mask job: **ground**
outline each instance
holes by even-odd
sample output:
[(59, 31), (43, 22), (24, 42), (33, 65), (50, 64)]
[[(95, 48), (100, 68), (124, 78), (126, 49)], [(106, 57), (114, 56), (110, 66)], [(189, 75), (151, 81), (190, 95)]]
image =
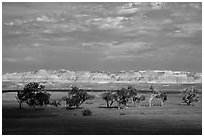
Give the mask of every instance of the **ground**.
[[(98, 92), (91, 93), (96, 96), (95, 101), (88, 101), (83, 104), (81, 109), (74, 109), (68, 110), (61, 107), (57, 108), (50, 106), (45, 107), (45, 111), (40, 108), (37, 110), (31, 110), (25, 103), (22, 110), (18, 109), (18, 104), (15, 98), (16, 93), (2, 93), (2, 127), (3, 135), (20, 134), (39, 134), (37, 135), (46, 134), (65, 135), (69, 134), (78, 135), (86, 135), (90, 134), (105, 135), (126, 135), (130, 134), (141, 135), (155, 135), (159, 134), (166, 135), (173, 135), (180, 134), (184, 135), (195, 134), (202, 134), (202, 99), (200, 94), (200, 101), (192, 105), (188, 106), (185, 104), (181, 103), (181, 95), (176, 93), (174, 94), (168, 94), (168, 99), (163, 106), (159, 106), (159, 101), (155, 99), (152, 103), (154, 104), (151, 108), (147, 106), (148, 102), (144, 101), (141, 107), (135, 107), (129, 102), (129, 107), (124, 109), (110, 108), (106, 108), (106, 102), (100, 98), (100, 93)], [(67, 93), (61, 92), (51, 92), (52, 96), (52, 99), (58, 99), (62, 97), (67, 95)], [(85, 108), (89, 108), (92, 112), (92, 116), (83, 116), (81, 112)], [(144, 94), (149, 98), (150, 94)]]

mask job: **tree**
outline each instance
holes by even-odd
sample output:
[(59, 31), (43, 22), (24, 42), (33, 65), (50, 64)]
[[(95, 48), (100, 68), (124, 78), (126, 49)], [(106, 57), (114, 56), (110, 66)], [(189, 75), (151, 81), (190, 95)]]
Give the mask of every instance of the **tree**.
[(103, 99), (106, 101), (107, 107), (111, 107), (114, 101), (118, 102), (117, 103), (117, 107), (120, 108), (122, 107), (122, 105), (126, 107), (129, 99), (132, 98), (132, 100), (134, 104), (135, 107), (135, 103), (139, 98), (139, 101), (141, 101), (145, 100), (144, 94), (143, 96), (138, 96), (137, 92), (139, 92), (134, 87), (130, 86), (126, 87), (128, 88), (123, 88), (119, 90), (112, 91), (108, 91), (104, 92), (101, 96), (102, 96), (102, 100)]
[(135, 107), (136, 102), (139, 102), (137, 101), (141, 99), (139, 98), (138, 97), (138, 93), (137, 89), (131, 86), (127, 86), (129, 87), (127, 88), (131, 98), (132, 98), (132, 101)]
[(40, 83), (34, 82), (32, 82), (25, 85), (24, 89), (17, 92), (17, 99), (19, 103), (19, 107), (21, 110), (22, 106), (22, 103), (27, 103), (27, 104), (35, 109), (35, 106), (43, 106), (49, 104), (50, 94), (46, 92), (44, 88), (46, 87), (38, 84)]
[(183, 91), (183, 98), (182, 99), (185, 104), (186, 102), (188, 106), (189, 105), (194, 102), (198, 102), (199, 100), (198, 90), (192, 87), (190, 88), (192, 89), (187, 88), (187, 89)]
[(164, 91), (159, 91), (159, 94), (156, 95), (156, 98), (160, 100), (161, 104), (161, 106), (163, 106), (165, 101), (167, 101), (167, 93)]
[(131, 95), (132, 96), (137, 95), (137, 91), (138, 93), (137, 89), (131, 86), (127, 86), (129, 87), (127, 88), (129, 92)]
[(95, 96), (91, 95), (84, 90), (82, 89), (77, 88), (79, 87), (72, 87), (71, 91), (68, 93), (68, 97), (65, 98), (66, 102), (66, 103), (70, 109), (71, 108), (73, 107), (78, 109), (80, 105), (84, 103), (86, 100), (91, 100), (95, 98), (93, 97)]
[(133, 96), (132, 100), (133, 99), (134, 106), (135, 108), (137, 102), (137, 107), (140, 107), (142, 102), (142, 101), (146, 100), (146, 99), (145, 95), (139, 94), (141, 95), (137, 94), (138, 95), (134, 96)]
[(113, 103), (115, 98), (114, 97), (113, 91), (107, 91), (103, 93), (102, 93), (101, 97), (102, 95), (102, 100), (103, 98), (106, 102), (107, 106), (107, 108), (111, 107)]
[(118, 108), (121, 108), (121, 105), (125, 106), (126, 108), (128, 100), (132, 95), (128, 89), (124, 88), (121, 89), (116, 91), (116, 95), (115, 100), (116, 100), (118, 104)]
[(149, 106), (150, 108), (152, 104), (151, 103), (151, 102), (153, 99), (155, 97), (160, 100), (161, 104), (162, 107), (165, 100), (166, 101), (167, 100), (167, 96), (166, 92), (162, 91), (161, 91), (154, 89), (153, 85), (151, 85), (150, 88), (151, 96), (150, 94), (149, 102)]

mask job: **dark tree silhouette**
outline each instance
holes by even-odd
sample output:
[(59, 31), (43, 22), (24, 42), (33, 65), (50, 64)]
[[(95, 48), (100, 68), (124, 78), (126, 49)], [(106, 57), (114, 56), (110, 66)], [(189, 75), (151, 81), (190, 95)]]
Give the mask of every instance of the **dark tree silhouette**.
[(107, 108), (111, 107), (115, 99), (113, 92), (114, 91), (107, 91), (101, 94), (103, 100), (104, 98), (105, 102), (106, 100)]
[(112, 91), (114, 90), (110, 91), (107, 91), (102, 94), (102, 99), (104, 99), (106, 101), (107, 107), (111, 107), (114, 101), (118, 102), (117, 103), (117, 106), (118, 108), (127, 107), (128, 100), (131, 98), (134, 100), (134, 99), (137, 95), (137, 90), (134, 88), (130, 86), (127, 87), (129, 88), (121, 88), (123, 89)]
[(124, 105), (122, 106), (127, 107), (127, 103), (129, 98), (131, 98), (132, 95), (128, 89), (124, 88), (121, 89), (116, 91), (115, 101), (116, 99), (118, 106), (118, 108), (122, 108), (121, 104), (122, 105)]
[(199, 100), (198, 90), (192, 87), (191, 89), (187, 88), (187, 89), (183, 91), (183, 99), (182, 97), (183, 102), (187, 104), (188, 105), (192, 104), (190, 103), (198, 102)]
[(45, 88), (45, 87), (36, 82), (32, 82), (25, 85), (24, 89), (17, 92), (17, 99), (19, 103), (19, 108), (21, 109), (22, 107), (22, 103), (26, 103), (27, 104), (35, 109), (35, 106), (43, 106), (49, 104), (50, 95), (48, 92), (47, 94), (44, 88)]
[(78, 109), (82, 103), (83, 104), (86, 100), (91, 100), (95, 98), (93, 97), (95, 96), (91, 95), (84, 90), (82, 89), (77, 88), (79, 87), (72, 87), (71, 91), (68, 93), (68, 97), (65, 98), (64, 96), (64, 100), (66, 100), (66, 103), (68, 108), (72, 108), (73, 107)]

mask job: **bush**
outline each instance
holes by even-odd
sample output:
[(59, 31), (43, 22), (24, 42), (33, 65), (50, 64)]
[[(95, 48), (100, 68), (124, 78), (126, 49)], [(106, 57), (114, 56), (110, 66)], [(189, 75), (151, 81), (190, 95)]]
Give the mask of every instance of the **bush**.
[(45, 87), (36, 82), (32, 82), (25, 85), (24, 89), (17, 92), (17, 99), (19, 103), (19, 107), (21, 110), (22, 104), (23, 103), (27, 103), (27, 104), (35, 109), (35, 106), (43, 106), (49, 104), (50, 94), (45, 92)]
[(82, 115), (85, 116), (91, 116), (92, 115), (92, 111), (88, 110), (90, 109), (85, 109), (83, 110), (82, 111)]
[(121, 112), (120, 115), (126, 115), (126, 113)]

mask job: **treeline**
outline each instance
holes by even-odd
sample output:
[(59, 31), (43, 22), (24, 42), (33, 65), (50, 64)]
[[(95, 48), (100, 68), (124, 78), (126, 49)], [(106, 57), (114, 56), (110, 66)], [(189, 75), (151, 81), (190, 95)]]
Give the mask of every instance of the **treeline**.
[[(52, 105), (56, 107), (61, 106), (61, 102), (65, 102), (66, 104), (66, 108), (71, 109), (69, 108), (78, 109), (85, 101), (90, 100), (94, 100), (95, 96), (90, 94), (87, 90), (81, 89), (75, 86), (71, 86), (71, 90), (67, 92), (67, 96), (63, 97), (59, 100), (56, 100), (50, 101), (51, 94), (49, 93), (45, 90), (45, 86), (40, 85), (40, 83), (35, 82), (31, 82), (24, 86), (23, 90), (18, 90), (17, 93), (17, 100), (19, 104), (19, 108), (22, 108), (22, 104), (26, 104), (32, 108), (33, 109), (37, 108), (35, 107), (37, 106), (41, 106)], [(153, 85), (152, 84), (149, 90), (150, 96), (150, 98), (143, 94), (140, 94), (139, 90), (131, 86), (126, 87), (128, 88), (123, 88), (115, 90), (109, 90), (103, 91), (102, 95), (101, 93), (101, 98), (105, 101), (108, 108), (112, 107), (113, 103), (117, 104), (117, 108), (122, 108), (127, 107), (127, 104), (130, 100), (134, 105), (135, 106), (140, 106), (141, 104), (144, 100), (148, 100), (149, 104), (149, 107), (151, 107), (151, 101), (155, 98), (160, 100), (161, 104), (162, 107), (167, 99), (167, 93), (163, 91), (159, 91), (154, 89)], [(195, 102), (198, 102), (199, 100), (198, 90), (192, 87), (191, 88), (187, 88), (183, 91), (182, 92), (182, 101), (188, 105), (189, 105)]]

